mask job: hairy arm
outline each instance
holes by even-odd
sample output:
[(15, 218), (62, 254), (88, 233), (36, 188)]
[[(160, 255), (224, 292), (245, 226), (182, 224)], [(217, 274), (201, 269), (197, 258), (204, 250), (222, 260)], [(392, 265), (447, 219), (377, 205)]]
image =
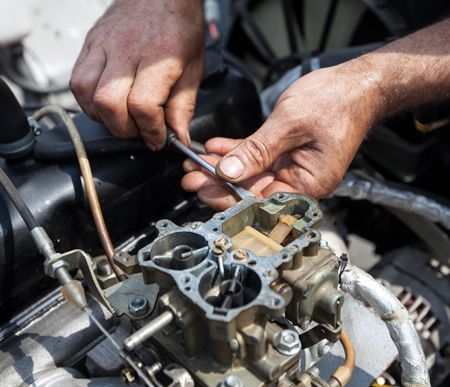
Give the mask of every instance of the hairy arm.
[[(315, 71), (294, 82), (280, 97), (271, 115), (259, 130), (245, 140), (211, 139), (206, 145), (208, 152), (217, 155), (209, 157), (209, 161), (217, 165), (216, 170), (223, 179), (239, 183), (259, 196), (267, 196), (278, 191), (296, 191), (318, 198), (329, 195), (339, 183), (367, 133), (380, 119), (409, 108), (450, 98), (450, 18), (389, 44), (382, 48), (355, 59), (336, 66)], [(235, 202), (234, 197), (224, 189), (220, 182), (204, 173), (192, 163), (187, 160), (185, 167), (187, 173), (182, 182), (185, 189), (198, 192), (201, 200), (217, 209), (224, 209)]]

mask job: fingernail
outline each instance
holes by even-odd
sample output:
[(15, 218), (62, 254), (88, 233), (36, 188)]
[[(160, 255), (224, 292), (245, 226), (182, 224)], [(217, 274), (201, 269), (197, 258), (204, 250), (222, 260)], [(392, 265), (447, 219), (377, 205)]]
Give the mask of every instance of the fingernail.
[(225, 158), (220, 161), (218, 166), (221, 172), (226, 176), (231, 179), (235, 179), (240, 177), (241, 176), (242, 176), (245, 171), (245, 169), (244, 165), (240, 159), (236, 156), (230, 156)]
[(156, 146), (154, 144), (150, 143), (146, 143), (147, 146), (150, 150), (155, 151), (156, 151)]

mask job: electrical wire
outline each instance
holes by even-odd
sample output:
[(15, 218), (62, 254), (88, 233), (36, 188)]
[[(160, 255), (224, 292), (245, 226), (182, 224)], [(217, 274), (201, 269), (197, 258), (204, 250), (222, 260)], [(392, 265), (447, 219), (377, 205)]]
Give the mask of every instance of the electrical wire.
[(51, 105), (43, 108), (34, 113), (33, 118), (37, 121), (48, 115), (55, 114), (59, 116), (66, 127), (73, 143), (81, 171), (89, 203), (96, 228), (108, 261), (112, 269), (119, 281), (123, 281), (127, 278), (126, 274), (115, 264), (113, 259), (115, 252), (106, 226), (96, 190), (91, 168), (83, 142), (74, 122), (68, 113), (61, 107), (55, 105)]
[(39, 226), (38, 222), (32, 214), (28, 207), (23, 200), (19, 193), (17, 189), (2, 168), (0, 168), (0, 183), (3, 190), (7, 195), (23, 219), (25, 223), (30, 231), (35, 228)]

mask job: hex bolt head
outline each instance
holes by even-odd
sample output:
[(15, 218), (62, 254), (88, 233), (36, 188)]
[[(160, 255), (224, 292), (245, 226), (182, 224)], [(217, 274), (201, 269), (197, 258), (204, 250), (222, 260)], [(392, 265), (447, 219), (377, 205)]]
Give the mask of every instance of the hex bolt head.
[(290, 356), (295, 355), (299, 353), (301, 349), (301, 344), (298, 333), (292, 330), (287, 329), (277, 333), (274, 338), (273, 343), (274, 346), (277, 351), (284, 355)]
[(110, 265), (106, 259), (102, 259), (97, 262), (97, 271), (98, 275), (103, 276), (108, 276), (112, 274), (112, 269)]
[(236, 260), (243, 261), (248, 259), (248, 255), (245, 251), (241, 250), (236, 250), (238, 251), (235, 251), (234, 255), (233, 255)]
[(128, 306), (129, 310), (129, 311), (133, 316), (138, 317), (144, 316), (149, 310), (149, 304), (148, 300), (144, 297), (140, 296), (134, 296), (130, 301)]

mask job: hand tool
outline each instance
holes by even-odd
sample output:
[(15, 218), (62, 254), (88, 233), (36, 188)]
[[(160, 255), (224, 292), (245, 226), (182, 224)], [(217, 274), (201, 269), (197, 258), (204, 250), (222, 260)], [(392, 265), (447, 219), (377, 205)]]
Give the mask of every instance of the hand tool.
[[(215, 167), (210, 164), (202, 158), (196, 153), (180, 141), (172, 130), (168, 130), (168, 136), (167, 143), (174, 146), (184, 154), (206, 170), (214, 176), (218, 177), (216, 173)], [(255, 195), (249, 191), (235, 184), (229, 182), (223, 181), (224, 185), (232, 191), (236, 195), (241, 199), (244, 199), (250, 197), (255, 197)]]

